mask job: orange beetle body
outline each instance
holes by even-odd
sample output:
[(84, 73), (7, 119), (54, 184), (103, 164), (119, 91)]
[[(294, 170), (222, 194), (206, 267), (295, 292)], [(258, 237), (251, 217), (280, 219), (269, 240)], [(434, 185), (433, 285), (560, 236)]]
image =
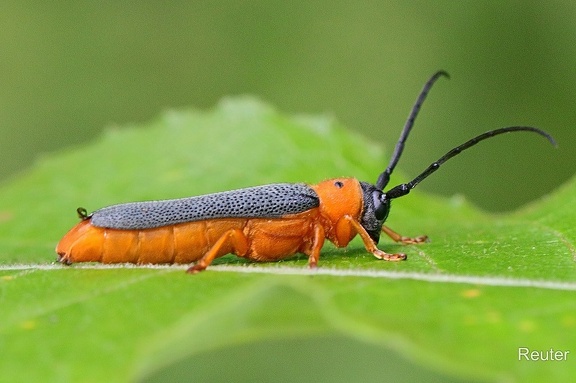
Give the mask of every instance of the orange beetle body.
[[(199, 271), (205, 269), (214, 259), (230, 253), (255, 261), (272, 261), (282, 259), (297, 253), (303, 253), (309, 256), (309, 265), (313, 267), (317, 265), (321, 249), (326, 238), (339, 247), (345, 247), (359, 233), (367, 250), (380, 259), (397, 260), (406, 258), (401, 254), (387, 254), (376, 248), (375, 242), (360, 222), (364, 206), (362, 185), (354, 178), (344, 178), (325, 181), (310, 188), (318, 195), (319, 206), (299, 213), (286, 215), (279, 218), (224, 218), (199, 220), (152, 228), (134, 230), (100, 227), (93, 225), (90, 217), (86, 217), (66, 234), (56, 247), (60, 262), (65, 263), (96, 261), (106, 263), (128, 262), (141, 264), (184, 263), (198, 262), (189, 271)], [(351, 202), (343, 204), (342, 200)]]
[(376, 247), (382, 231), (395, 241), (407, 244), (420, 243), (426, 240), (426, 236), (411, 238), (402, 236), (383, 225), (389, 213), (391, 200), (405, 195), (424, 179), (434, 172), (447, 160), (485, 139), (508, 132), (527, 131), (542, 135), (554, 144), (553, 137), (538, 128), (518, 126), (492, 130), (478, 136), (451, 150), (411, 181), (383, 192), (401, 155), (406, 140), (421, 106), (431, 86), (441, 76), (448, 76), (440, 70), (430, 78), (419, 95), (406, 123), (389, 164), (374, 185), (351, 178), (331, 179), (312, 186), (301, 184), (274, 184), (173, 200), (140, 202), (108, 206), (89, 215), (82, 209), (77, 209), (83, 219), (63, 237), (56, 247), (59, 261), (65, 264), (77, 262), (130, 263), (196, 263), (187, 270), (195, 273), (204, 270), (214, 259), (229, 253), (255, 261), (275, 261), (301, 252), (309, 257), (309, 267), (316, 267), (325, 238), (339, 247), (345, 247), (356, 235), (360, 236), (367, 251), (380, 259), (394, 261), (406, 259), (406, 254), (388, 254)]

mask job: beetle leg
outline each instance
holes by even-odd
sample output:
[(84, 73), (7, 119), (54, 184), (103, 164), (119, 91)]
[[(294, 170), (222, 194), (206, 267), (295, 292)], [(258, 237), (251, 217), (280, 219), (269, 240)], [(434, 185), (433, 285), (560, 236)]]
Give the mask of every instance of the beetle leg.
[(416, 237), (405, 237), (394, 231), (390, 228), (384, 225), (381, 230), (393, 240), (393, 241), (398, 242), (404, 244), (416, 244), (426, 242), (428, 241), (428, 237), (425, 235), (420, 236)]
[(387, 253), (377, 248), (376, 245), (368, 233), (360, 223), (352, 217), (348, 215), (343, 217), (352, 225), (355, 230), (360, 236), (362, 240), (367, 251), (373, 254), (376, 258), (389, 261), (398, 261), (407, 259), (407, 255), (403, 253), (399, 253), (393, 254)]
[[(227, 231), (219, 238), (205, 255), (194, 265), (187, 270), (188, 273), (197, 273), (204, 270), (211, 264), (213, 260), (230, 252), (233, 252), (239, 256), (246, 254), (248, 250), (248, 241), (241, 229), (232, 229)], [(227, 250), (231, 246), (233, 251), (227, 251), (223, 252), (223, 248)]]
[(316, 268), (320, 255), (321, 250), (325, 240), (325, 234), (324, 230), (322, 226), (318, 224), (314, 228), (314, 233), (313, 242), (311, 248), (309, 252), (309, 260), (308, 262), (309, 268)]

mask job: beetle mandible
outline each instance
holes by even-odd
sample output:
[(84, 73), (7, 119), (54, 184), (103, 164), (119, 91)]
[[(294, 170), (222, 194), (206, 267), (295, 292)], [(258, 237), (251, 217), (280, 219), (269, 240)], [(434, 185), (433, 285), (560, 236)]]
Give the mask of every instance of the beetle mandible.
[(512, 126), (489, 131), (477, 136), (449, 151), (410, 182), (401, 184), (384, 191), (403, 151), (406, 140), (413, 126), (416, 117), (432, 85), (442, 76), (449, 77), (445, 71), (437, 71), (426, 83), (418, 96), (400, 136), (388, 166), (379, 176), (375, 185), (352, 178), (329, 179), (316, 185), (279, 183), (180, 199), (119, 204), (103, 208), (89, 214), (82, 207), (77, 210), (82, 220), (61, 239), (56, 248), (59, 263), (70, 264), (74, 262), (133, 263), (196, 263), (187, 270), (192, 273), (204, 270), (215, 259), (229, 253), (255, 261), (274, 261), (299, 253), (307, 254), (309, 267), (313, 268), (317, 266), (323, 244), (327, 238), (338, 247), (346, 247), (355, 236), (359, 235), (367, 251), (379, 259), (391, 261), (406, 260), (404, 253), (391, 254), (376, 248), (382, 231), (393, 240), (403, 244), (417, 244), (427, 240), (426, 235), (413, 238), (402, 236), (383, 224), (389, 213), (392, 200), (405, 195), (452, 157), (484, 140), (504, 133), (526, 131), (542, 135), (555, 145), (553, 136), (537, 128), (525, 126)]

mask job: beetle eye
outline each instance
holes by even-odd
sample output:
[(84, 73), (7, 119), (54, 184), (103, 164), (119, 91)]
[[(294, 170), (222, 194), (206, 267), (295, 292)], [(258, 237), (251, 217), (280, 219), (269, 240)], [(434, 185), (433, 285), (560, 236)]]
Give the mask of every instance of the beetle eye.
[(377, 190), (372, 193), (375, 217), (380, 221), (384, 221), (387, 217), (389, 212), (389, 203), (384, 194), (381, 191)]
[(339, 181), (337, 181), (333, 184), (338, 188), (342, 188), (344, 186), (343, 182)]

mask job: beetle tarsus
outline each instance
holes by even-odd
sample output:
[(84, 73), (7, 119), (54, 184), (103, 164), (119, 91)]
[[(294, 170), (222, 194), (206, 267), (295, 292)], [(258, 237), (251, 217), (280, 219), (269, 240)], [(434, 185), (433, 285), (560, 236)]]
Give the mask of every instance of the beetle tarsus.
[(58, 254), (57, 261), (63, 264), (68, 266), (72, 264), (72, 263), (67, 255), (63, 252), (59, 252)]
[(381, 250), (377, 249), (376, 250), (372, 252), (375, 257), (382, 260), (391, 261), (402, 261), (407, 259), (407, 255), (403, 253), (387, 253)]
[(419, 236), (415, 237), (409, 237), (403, 236), (393, 230), (384, 224), (382, 227), (382, 231), (391, 238), (395, 242), (407, 245), (410, 244), (418, 244), (426, 242), (430, 242), (428, 236), (424, 235)]
[(398, 243), (405, 244), (403, 245), (419, 244), (429, 242), (429, 240), (428, 236), (424, 235), (420, 236), (414, 237), (410, 237), (400, 236), (399, 240), (394, 240)]
[(427, 235), (420, 235), (422, 236), (412, 237), (402, 237), (400, 243), (405, 244), (417, 244), (430, 242), (430, 241)]
[(196, 274), (206, 269), (206, 267), (200, 264), (196, 264), (188, 268), (186, 272), (190, 274)]

